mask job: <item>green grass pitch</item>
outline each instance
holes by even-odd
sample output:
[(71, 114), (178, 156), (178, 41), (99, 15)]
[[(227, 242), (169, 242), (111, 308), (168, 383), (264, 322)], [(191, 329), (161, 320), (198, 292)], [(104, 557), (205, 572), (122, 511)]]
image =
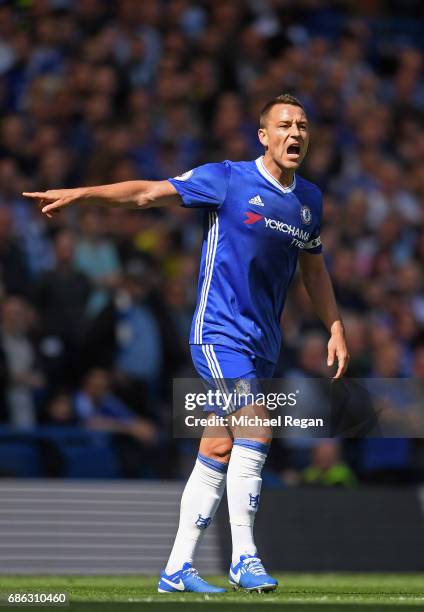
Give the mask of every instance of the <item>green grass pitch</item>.
[[(286, 574), (277, 576), (281, 585), (275, 592), (262, 594), (230, 591), (222, 595), (172, 594), (157, 594), (157, 578), (128, 576), (80, 577), (28, 577), (0, 576), (0, 589), (3, 599), (6, 592), (67, 592), (71, 603), (70, 607), (61, 609), (111, 611), (132, 610), (191, 612), (208, 611), (229, 612), (235, 610), (253, 612), (282, 608), (291, 612), (302, 612), (307, 610), (312, 612), (337, 611), (352, 612), (359, 609), (371, 612), (398, 610), (401, 606), (411, 608), (419, 607), (424, 610), (424, 575), (416, 574)], [(210, 578), (213, 583), (229, 587), (224, 577)], [(21, 606), (20, 610), (30, 608)]]

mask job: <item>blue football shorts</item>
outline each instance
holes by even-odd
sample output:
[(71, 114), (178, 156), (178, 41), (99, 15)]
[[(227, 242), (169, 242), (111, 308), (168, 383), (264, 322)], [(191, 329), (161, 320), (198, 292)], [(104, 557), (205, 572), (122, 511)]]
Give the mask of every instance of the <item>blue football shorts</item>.
[(201, 378), (207, 391), (220, 392), (225, 400), (226, 408), (223, 407), (224, 401), (218, 402), (214, 393), (214, 401), (206, 405), (203, 410), (209, 412), (214, 412), (219, 415), (224, 416), (252, 403), (253, 394), (260, 392), (260, 379), (267, 379), (272, 378), (275, 370), (275, 364), (262, 358), (221, 345), (204, 344), (200, 345), (190, 344), (192, 358), (195, 369)]

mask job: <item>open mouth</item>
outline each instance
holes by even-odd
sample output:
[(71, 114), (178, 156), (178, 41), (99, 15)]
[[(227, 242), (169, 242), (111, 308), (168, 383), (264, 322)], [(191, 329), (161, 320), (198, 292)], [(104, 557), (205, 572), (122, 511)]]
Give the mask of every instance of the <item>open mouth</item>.
[(290, 156), (297, 157), (300, 155), (300, 145), (295, 143), (290, 145), (287, 150), (287, 154)]

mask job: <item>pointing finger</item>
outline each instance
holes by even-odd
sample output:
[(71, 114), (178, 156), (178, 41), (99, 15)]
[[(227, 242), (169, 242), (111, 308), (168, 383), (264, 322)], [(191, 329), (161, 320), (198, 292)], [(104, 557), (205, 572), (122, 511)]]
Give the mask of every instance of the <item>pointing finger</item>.
[(48, 192), (23, 192), (22, 195), (29, 198), (34, 199), (48, 198), (49, 197), (47, 193)]
[(54, 212), (59, 212), (57, 209), (64, 207), (68, 203), (68, 199), (60, 199), (43, 207), (41, 210), (43, 213)]
[(338, 356), (338, 367), (337, 372), (334, 378), (340, 378), (343, 376), (347, 369), (348, 363), (349, 358), (347, 354), (342, 354), (344, 355)]
[(335, 377), (334, 375), (334, 379), (342, 378), (340, 377), (342, 376), (344, 369), (344, 363), (345, 363), (344, 359), (340, 359), (340, 360), (338, 363), (338, 367)]

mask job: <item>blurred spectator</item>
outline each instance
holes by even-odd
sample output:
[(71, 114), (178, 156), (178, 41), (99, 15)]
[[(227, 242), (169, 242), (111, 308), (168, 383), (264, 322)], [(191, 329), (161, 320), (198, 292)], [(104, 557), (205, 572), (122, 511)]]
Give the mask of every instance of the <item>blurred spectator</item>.
[(104, 370), (96, 369), (88, 372), (84, 379), (82, 386), (75, 396), (75, 412), (79, 423), (90, 429), (106, 431), (116, 434), (114, 438), (124, 476), (129, 477), (137, 477), (147, 465), (154, 465), (153, 457), (148, 449), (154, 448), (158, 441), (158, 432), (152, 421), (137, 416), (129, 410), (123, 402), (111, 392), (110, 387), (111, 382), (110, 375)]
[(80, 374), (80, 349), (84, 332), (84, 323), (86, 315), (86, 308), (90, 292), (90, 283), (84, 274), (76, 270), (74, 264), (74, 257), (75, 241), (72, 233), (67, 230), (60, 230), (54, 239), (54, 246), (56, 262), (54, 269), (41, 275), (34, 288), (34, 301), (39, 311), (41, 322), (41, 339), (40, 348), (51, 385), (75, 384)]
[(153, 424), (146, 420), (135, 416), (110, 390), (110, 377), (106, 371), (98, 369), (87, 373), (82, 386), (75, 398), (75, 408), (77, 416), (82, 423), (87, 427), (95, 429), (102, 429), (112, 431), (126, 432), (143, 442), (147, 444), (153, 443), (157, 437), (157, 433)]
[[(284, 391), (292, 393), (297, 390), (299, 400), (291, 410), (294, 417), (300, 419), (324, 418), (326, 428), (330, 428), (328, 420), (330, 402), (328, 383), (328, 369), (324, 358), (326, 346), (326, 341), (322, 333), (310, 331), (302, 336), (300, 348), (297, 358), (298, 367), (289, 370), (285, 373), (283, 383)], [(316, 438), (322, 436), (322, 429), (318, 427), (310, 427), (300, 435), (288, 427), (283, 438), (276, 440), (273, 460), (274, 468), (282, 474), (283, 481), (287, 484), (296, 484), (301, 480), (300, 475), (309, 463), (310, 454), (316, 443)]]
[(312, 459), (311, 463), (302, 473), (302, 480), (304, 484), (311, 486), (334, 486), (351, 487), (357, 485), (357, 479), (351, 468), (341, 459), (341, 451), (339, 442), (335, 440), (326, 440), (318, 443), (312, 450)]
[(76, 269), (88, 277), (92, 283), (94, 288), (90, 296), (87, 306), (87, 311), (90, 316), (97, 314), (107, 303), (109, 291), (117, 287), (119, 279), (120, 265), (115, 245), (104, 237), (104, 216), (99, 209), (84, 211), (81, 221), (82, 238), (77, 242), (74, 261)]
[(355, 269), (355, 260), (354, 253), (346, 249), (338, 248), (337, 256), (332, 266), (332, 277), (336, 298), (341, 308), (358, 312), (362, 312), (365, 308), (364, 302), (357, 284), (356, 278), (357, 272)]
[(64, 390), (54, 393), (46, 402), (45, 410), (42, 413), (42, 423), (45, 424), (60, 426), (71, 426), (76, 425), (77, 421), (76, 415), (74, 411), (72, 397), (69, 393)]
[(346, 332), (346, 336), (349, 348), (350, 357), (349, 370), (349, 376), (354, 377), (358, 377), (365, 376), (370, 373), (370, 355), (368, 343), (368, 333), (366, 320), (356, 315), (349, 314), (344, 317), (344, 323)]
[(29, 271), (26, 263), (25, 256), (17, 240), (14, 235), (12, 224), (12, 217), (11, 210), (5, 206), (0, 206), (0, 296), (10, 294), (27, 296), (29, 291)]
[(383, 343), (375, 349), (373, 357), (373, 366), (372, 373), (374, 378), (397, 378), (402, 377), (400, 344), (394, 341), (388, 341)]
[(161, 333), (158, 320), (147, 298), (151, 292), (151, 277), (146, 273), (145, 266), (141, 260), (133, 260), (128, 262), (120, 289), (117, 294), (115, 306), (116, 314), (116, 327), (117, 349), (115, 359), (115, 368), (116, 378), (121, 390), (131, 406), (136, 407), (144, 397), (151, 411), (153, 405), (158, 403), (158, 388), (162, 371), (163, 351)]
[(37, 355), (29, 334), (31, 325), (31, 318), (28, 305), (19, 297), (11, 296), (4, 300), (1, 306), (0, 351), (4, 356), (4, 368), (7, 374), (6, 399), (10, 423), (18, 427), (27, 428), (33, 427), (37, 423), (36, 404), (36, 392), (44, 388), (45, 380), (37, 359)]

